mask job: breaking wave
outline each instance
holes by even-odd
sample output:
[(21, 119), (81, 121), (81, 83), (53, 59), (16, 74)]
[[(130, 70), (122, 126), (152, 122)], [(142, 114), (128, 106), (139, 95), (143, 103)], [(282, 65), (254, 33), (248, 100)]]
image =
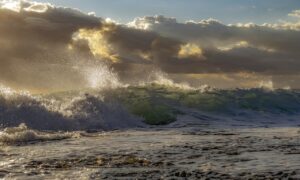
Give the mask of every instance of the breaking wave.
[[(300, 114), (300, 92), (296, 90), (271, 90), (259, 88), (260, 89), (244, 89), (222, 90), (214, 89), (206, 86), (198, 88), (188, 88), (188, 86), (182, 86), (171, 81), (153, 81), (147, 84), (132, 86), (122, 86), (106, 89), (89, 89), (82, 91), (71, 91), (41, 95), (32, 95), (27, 92), (18, 92), (6, 87), (0, 87), (0, 123), (2, 128), (11, 127), (16, 127), (24, 122), (31, 129), (46, 130), (63, 130), (67, 131), (88, 130), (108, 130), (144, 127), (148, 124), (153, 125), (162, 125), (176, 121), (177, 115), (189, 113), (185, 109), (194, 109), (200, 113), (202, 112), (214, 115), (241, 117), (251, 113), (270, 116), (285, 115), (291, 116)], [(28, 135), (36, 137), (31, 131)]]
[(35, 96), (21, 92), (16, 92), (8, 88), (2, 88), (0, 96), (0, 123), (2, 127), (15, 127), (24, 122), (29, 128), (44, 130), (80, 130), (95, 129), (108, 130), (132, 127), (139, 127), (143, 125), (139, 119), (139, 118), (133, 116), (129, 113), (117, 102), (115, 102), (95, 93), (67, 92), (52, 94), (41, 96)]

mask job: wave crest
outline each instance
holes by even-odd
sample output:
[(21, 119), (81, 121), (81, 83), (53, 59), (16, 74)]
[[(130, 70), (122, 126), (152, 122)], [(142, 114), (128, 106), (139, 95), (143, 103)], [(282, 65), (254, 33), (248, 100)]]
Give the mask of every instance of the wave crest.
[(182, 88), (172, 84), (159, 84), (152, 82), (148, 84), (97, 90), (91, 89), (84, 92), (72, 91), (36, 96), (15, 92), (5, 89), (0, 95), (0, 123), (3, 128), (8, 127), (15, 127), (24, 122), (30, 128), (42, 130), (66, 130), (70, 131), (85, 130), (107, 130), (142, 127), (146, 127), (145, 123), (153, 125), (160, 125), (170, 123), (176, 120), (177, 115), (184, 114), (188, 114), (191, 110), (195, 110), (201, 113), (209, 113), (220, 117), (224, 115), (235, 118), (244, 117), (250, 114), (255, 114), (268, 117), (276, 116), (280, 114), (290, 116), (299, 115), (300, 109), (300, 92), (296, 90), (280, 90), (252, 89), (219, 90), (210, 88), (206, 89), (200, 88), (201, 89)]
[(128, 113), (118, 102), (111, 101), (110, 99), (104, 98), (100, 95), (94, 95), (86, 93), (85, 94), (68, 92), (66, 93), (43, 96), (26, 96), (16, 93), (8, 97), (4, 95), (0, 94), (0, 123), (2, 127), (15, 127), (22, 123), (24, 123), (31, 128), (43, 130), (79, 130), (96, 129), (107, 130), (132, 127), (137, 127), (142, 126), (142, 122), (137, 118)]
[(67, 139), (75, 136), (75, 134), (73, 133), (62, 133), (56, 134), (44, 133), (37, 131), (29, 129), (25, 124), (20, 124), (18, 127), (6, 128), (2, 131), (0, 131), (0, 144), (4, 145), (21, 144), (32, 142), (48, 141), (59, 140)]

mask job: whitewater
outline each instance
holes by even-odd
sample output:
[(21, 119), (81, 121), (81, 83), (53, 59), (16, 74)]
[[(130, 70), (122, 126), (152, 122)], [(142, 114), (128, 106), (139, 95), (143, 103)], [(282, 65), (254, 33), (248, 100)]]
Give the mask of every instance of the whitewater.
[(221, 179), (239, 179), (276, 177), (280, 179), (287, 177), (297, 179), (300, 173), (299, 159), (300, 147), (299, 113), (300, 109), (300, 91), (288, 89), (276, 89), (268, 87), (263, 87), (248, 89), (218, 89), (205, 85), (194, 87), (187, 84), (175, 82), (162, 73), (155, 73), (147, 80), (134, 83), (121, 83), (117, 76), (106, 68), (102, 68), (101, 71), (88, 71), (92, 74), (87, 77), (88, 87), (78, 89), (53, 92), (34, 93), (23, 90), (17, 90), (4, 85), (0, 85), (0, 178), (7, 179), (146, 179), (200, 179), (206, 177)]
[(296, 90), (270, 90), (261, 88), (253, 89), (244, 89), (222, 90), (205, 87), (200, 89), (175, 86), (153, 82), (148, 84), (131, 86), (125, 86), (100, 90), (94, 89), (90, 89), (78, 91), (71, 91), (34, 95), (27, 92), (18, 92), (6, 87), (1, 87), (0, 92), (0, 119), (2, 128), (19, 126), (18, 125), (23, 123), (31, 128), (41, 130), (60, 130), (64, 131), (87, 130), (93, 129), (98, 130), (108, 130), (139, 127), (143, 127), (147, 124), (154, 125), (165, 125), (171, 123), (176, 122), (178, 116), (183, 115), (194, 117), (203, 115), (207, 116), (207, 123), (216, 119), (220, 119), (220, 124), (224, 118), (245, 120), (245, 124), (250, 119), (258, 120), (270, 119), (272, 125), (280, 122), (279, 117), (289, 117), (287, 123), (298, 117), (300, 108), (300, 92)]

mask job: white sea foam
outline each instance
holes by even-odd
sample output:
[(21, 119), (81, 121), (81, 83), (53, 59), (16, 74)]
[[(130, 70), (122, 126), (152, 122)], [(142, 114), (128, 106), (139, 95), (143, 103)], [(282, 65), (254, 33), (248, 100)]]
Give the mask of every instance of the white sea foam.
[(213, 89), (210, 86), (206, 85), (205, 84), (197, 87), (194, 87), (187, 83), (179, 83), (175, 82), (170, 78), (169, 78), (168, 74), (165, 73), (161, 71), (153, 71), (149, 76), (147, 81), (139, 84), (145, 86), (146, 86), (152, 83), (168, 87), (180, 89), (185, 90), (200, 90), (201, 92), (205, 92)]
[(43, 141), (63, 140), (64, 139), (75, 137), (78, 135), (74, 133), (55, 133), (57, 134), (51, 133), (45, 133), (34, 130), (29, 129), (25, 124), (20, 124), (18, 127), (6, 128), (2, 131), (0, 131), (0, 144), (4, 145), (17, 144), (21, 144), (30, 142)]

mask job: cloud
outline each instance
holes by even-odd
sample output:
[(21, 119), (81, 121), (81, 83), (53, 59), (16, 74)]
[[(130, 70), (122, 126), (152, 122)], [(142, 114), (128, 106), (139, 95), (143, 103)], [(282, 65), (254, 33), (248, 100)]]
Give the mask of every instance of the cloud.
[[(86, 69), (103, 64), (116, 73), (121, 81), (134, 82), (145, 79), (154, 71), (162, 71), (179, 81), (193, 82), (210, 80), (211, 85), (220, 85), (224, 87), (239, 86), (248, 87), (249, 85), (258, 86), (259, 82), (267, 82), (271, 80), (276, 87), (276, 84), (294, 87), (300, 87), (295, 81), (286, 81), (290, 78), (299, 79), (300, 73), (300, 55), (299, 51), (300, 45), (300, 29), (297, 22), (287, 22), (279, 24), (268, 24), (258, 25), (251, 23), (246, 24), (226, 25), (214, 19), (203, 20), (199, 22), (191, 21), (180, 23), (176, 19), (160, 16), (137, 18), (132, 22), (126, 25), (118, 24), (111, 20), (105, 20), (92, 14), (87, 14), (75, 9), (54, 6), (50, 4), (25, 1), (18, 2), (5, 0), (0, 2), (0, 68), (0, 81), (18, 87), (25, 87), (50, 90), (69, 89), (84, 87), (88, 80), (82, 74), (82, 69)], [(243, 78), (240, 74), (247, 74), (252, 77)], [(222, 81), (218, 80), (217, 76), (221, 77)]]
[(290, 15), (288, 16), (300, 18), (300, 10), (295, 10), (293, 11), (287, 15)]
[(194, 44), (188, 43), (184, 45), (181, 45), (180, 49), (178, 53), (178, 57), (181, 58), (185, 58), (194, 57), (192, 56), (197, 57), (203, 57), (203, 53), (201, 48), (198, 46)]
[(298, 51), (299, 46), (295, 46), (299, 40), (299, 31), (283, 29), (283, 26), (287, 26), (288, 22), (280, 25), (272, 24), (257, 25), (252, 23), (232, 25), (226, 25), (214, 19), (203, 20), (199, 22), (191, 21), (183, 23), (178, 22), (173, 18), (168, 18), (161, 16), (155, 16), (151, 17), (136, 18), (133, 22), (129, 23), (129, 26), (139, 29), (144, 29), (156, 32), (164, 36), (197, 43), (205, 47), (214, 47), (231, 45), (241, 41), (245, 41), (257, 47), (265, 47), (280, 50), (289, 50)]
[(81, 50), (86, 49), (86, 54), (89, 54), (88, 46), (83, 43), (76, 45), (77, 50), (71, 51), (67, 48), (72, 41), (72, 35), (81, 28), (96, 28), (101, 27), (102, 19), (93, 16), (89, 16), (77, 10), (67, 8), (55, 7), (49, 4), (45, 4), (22, 1), (17, 4), (8, 5), (17, 1), (10, 1), (9, 4), (2, 4), (0, 11), (0, 81), (11, 84), (12, 86), (37, 87), (41, 89), (46, 89), (51, 88), (55, 89), (64, 86), (72, 87), (76, 85), (76, 79), (81, 79), (79, 74), (73, 68), (76, 64), (73, 58), (75, 57), (80, 59), (80, 55), (86, 57)]
[[(189, 21), (185, 23), (179, 23), (173, 18), (168, 18), (161, 16), (137, 18), (132, 22), (127, 25), (133, 28), (156, 32), (165, 37), (177, 39), (181, 41), (193, 43), (197, 45), (202, 49), (202, 53), (207, 61), (198, 61), (186, 66), (193, 66), (187, 69), (192, 73), (197, 73), (236, 72), (252, 72), (266, 74), (299, 74), (298, 68), (300, 64), (299, 60), (300, 36), (300, 31), (283, 28), (278, 26), (264, 25), (256, 25), (252, 23), (247, 24), (225, 25), (215, 19), (203, 20), (199, 22)], [(184, 65), (177, 69), (184, 72)]]

